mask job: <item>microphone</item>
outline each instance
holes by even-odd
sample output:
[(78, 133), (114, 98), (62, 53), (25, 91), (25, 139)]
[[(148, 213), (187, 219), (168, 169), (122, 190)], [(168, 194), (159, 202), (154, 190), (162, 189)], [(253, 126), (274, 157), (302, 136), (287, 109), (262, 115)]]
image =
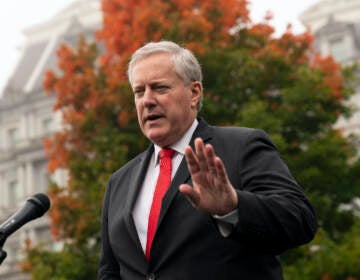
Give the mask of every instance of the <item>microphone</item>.
[(50, 206), (50, 200), (45, 194), (39, 193), (33, 196), (28, 198), (22, 208), (21, 208), (10, 217), (4, 222), (0, 226), (0, 248), (2, 247), (8, 236), (9, 236), (23, 225), (32, 220), (42, 216), (46, 212), (47, 212)]

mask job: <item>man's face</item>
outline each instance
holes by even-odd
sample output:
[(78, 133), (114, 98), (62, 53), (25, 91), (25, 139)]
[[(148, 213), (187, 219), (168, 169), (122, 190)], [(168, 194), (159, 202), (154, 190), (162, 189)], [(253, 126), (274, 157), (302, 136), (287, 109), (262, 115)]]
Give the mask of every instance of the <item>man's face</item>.
[(192, 82), (186, 86), (181, 79), (176, 73), (173, 68), (173, 64), (169, 53), (157, 53), (138, 61), (133, 68), (133, 74), (132, 87), (135, 97), (135, 102), (139, 125), (144, 135), (154, 143), (162, 147), (170, 145), (179, 140), (191, 125), (197, 114), (196, 106), (201, 96), (202, 89), (200, 82)]

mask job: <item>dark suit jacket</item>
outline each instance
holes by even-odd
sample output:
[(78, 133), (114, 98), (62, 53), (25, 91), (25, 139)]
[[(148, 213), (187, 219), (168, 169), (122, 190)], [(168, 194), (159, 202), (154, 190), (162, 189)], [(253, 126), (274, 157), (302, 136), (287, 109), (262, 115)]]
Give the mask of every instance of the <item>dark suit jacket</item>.
[(132, 213), (150, 158), (153, 152), (153, 146), (139, 155), (113, 174), (109, 180), (104, 200), (102, 222), (102, 246), (99, 273), (99, 279), (115, 279), (132, 280), (149, 279), (172, 280), (224, 280), (228, 279), (263, 280), (282, 279), (281, 267), (277, 255), (287, 249), (306, 243), (313, 238), (316, 230), (316, 218), (312, 207), (301, 189), (297, 184), (271, 141), (264, 132), (255, 129), (232, 127), (216, 127), (208, 125), (201, 119), (191, 141), (200, 136), (206, 143), (212, 144), (218, 156), (223, 160), (230, 180), (238, 194), (238, 212), (239, 220), (229, 237), (225, 238), (221, 235), (211, 215), (195, 210), (178, 190), (179, 185), (183, 183), (191, 184), (191, 178), (184, 158), (164, 198), (157, 230), (152, 246), (150, 263), (146, 261), (133, 220)]

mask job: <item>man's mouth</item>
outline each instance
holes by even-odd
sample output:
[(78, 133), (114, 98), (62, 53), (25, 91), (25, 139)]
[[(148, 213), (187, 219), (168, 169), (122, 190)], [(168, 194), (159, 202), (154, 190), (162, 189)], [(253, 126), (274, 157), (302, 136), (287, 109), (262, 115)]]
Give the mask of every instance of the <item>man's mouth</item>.
[(148, 115), (145, 119), (145, 121), (152, 121), (162, 118), (163, 116), (159, 114), (150, 114), (152, 115)]

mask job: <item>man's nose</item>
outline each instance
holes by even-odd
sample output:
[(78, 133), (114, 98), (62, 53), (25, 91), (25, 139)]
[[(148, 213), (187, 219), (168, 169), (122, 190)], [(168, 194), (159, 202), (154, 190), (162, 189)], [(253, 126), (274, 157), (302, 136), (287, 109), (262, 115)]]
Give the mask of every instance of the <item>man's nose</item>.
[(142, 99), (144, 106), (154, 106), (156, 103), (156, 97), (154, 91), (150, 88), (146, 88)]

